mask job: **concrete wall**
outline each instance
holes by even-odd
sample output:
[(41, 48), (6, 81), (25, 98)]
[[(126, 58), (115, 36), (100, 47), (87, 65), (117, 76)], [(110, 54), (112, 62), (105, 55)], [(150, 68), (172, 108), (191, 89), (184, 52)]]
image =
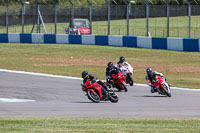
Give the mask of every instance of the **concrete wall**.
[(125, 36), (119, 36), (109, 35), (111, 36), (103, 35), (77, 35), (57, 34), (0, 34), (0, 43), (47, 43), (68, 44), (78, 44), (99, 45), (108, 45), (112, 46), (129, 47), (149, 48), (150, 49), (161, 49), (170, 50), (183, 51), (200, 52), (200, 39), (182, 38), (170, 38), (150, 37), (145, 37)]

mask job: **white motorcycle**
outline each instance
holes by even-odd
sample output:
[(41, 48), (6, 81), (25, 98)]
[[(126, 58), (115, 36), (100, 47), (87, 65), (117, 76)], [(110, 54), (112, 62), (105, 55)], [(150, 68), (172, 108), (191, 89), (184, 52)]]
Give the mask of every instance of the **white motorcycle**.
[(129, 64), (127, 62), (127, 66), (121, 66), (121, 68), (120, 68), (122, 72), (126, 75), (126, 82), (129, 83), (130, 86), (133, 86), (134, 83), (133, 78), (133, 67)]

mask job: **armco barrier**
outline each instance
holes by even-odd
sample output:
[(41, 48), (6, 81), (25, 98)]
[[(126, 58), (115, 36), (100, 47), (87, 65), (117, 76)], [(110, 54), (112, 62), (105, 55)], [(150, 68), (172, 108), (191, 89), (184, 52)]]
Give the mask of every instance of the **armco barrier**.
[(199, 52), (200, 50), (200, 39), (182, 38), (169, 38), (149, 37), (145, 37), (125, 36), (121, 36), (117, 35), (117, 36), (112, 35), (106, 36), (108, 35), (77, 35), (57, 34), (6, 34), (2, 33), (4, 34), (0, 34), (0, 43), (47, 43), (68, 44), (79, 44), (100, 45), (108, 45), (112, 46), (131, 47), (147, 48), (154, 49), (164, 49), (168, 50), (185, 51)]

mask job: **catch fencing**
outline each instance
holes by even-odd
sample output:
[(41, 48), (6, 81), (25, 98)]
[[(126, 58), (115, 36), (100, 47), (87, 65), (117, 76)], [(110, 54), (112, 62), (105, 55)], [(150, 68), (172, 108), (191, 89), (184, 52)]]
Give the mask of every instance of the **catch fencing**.
[(65, 28), (68, 28), (70, 20), (74, 18), (82, 18), (90, 20), (91, 24), (92, 34), (97, 35), (117, 35), (140, 36), (163, 37), (195, 38), (200, 38), (200, 6), (198, 5), (134, 5), (104, 5), (100, 6), (94, 5), (83, 6), (67, 5), (29, 5), (25, 4), (17, 5), (6, 5), (4, 6), (0, 6), (0, 33), (36, 33), (59, 34), (65, 34)]

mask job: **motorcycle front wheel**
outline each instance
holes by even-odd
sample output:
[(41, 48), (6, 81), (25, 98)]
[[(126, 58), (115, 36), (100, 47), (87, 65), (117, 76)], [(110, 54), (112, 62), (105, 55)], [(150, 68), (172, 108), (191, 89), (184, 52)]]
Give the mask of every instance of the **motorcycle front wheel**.
[(170, 88), (167, 88), (170, 90), (168, 90), (164, 87), (166, 87), (165, 84), (162, 88), (167, 96), (170, 97), (171, 97), (171, 95)]
[(128, 82), (130, 85), (131, 86), (133, 86), (134, 82), (133, 79), (132, 74), (129, 73), (127, 74)]
[(95, 92), (94, 94), (92, 91), (88, 90), (87, 93), (89, 101), (90, 99), (92, 102), (99, 103), (100, 102), (100, 98), (98, 94)]
[(124, 83), (122, 82), (121, 81), (120, 86), (126, 93), (128, 90)]

